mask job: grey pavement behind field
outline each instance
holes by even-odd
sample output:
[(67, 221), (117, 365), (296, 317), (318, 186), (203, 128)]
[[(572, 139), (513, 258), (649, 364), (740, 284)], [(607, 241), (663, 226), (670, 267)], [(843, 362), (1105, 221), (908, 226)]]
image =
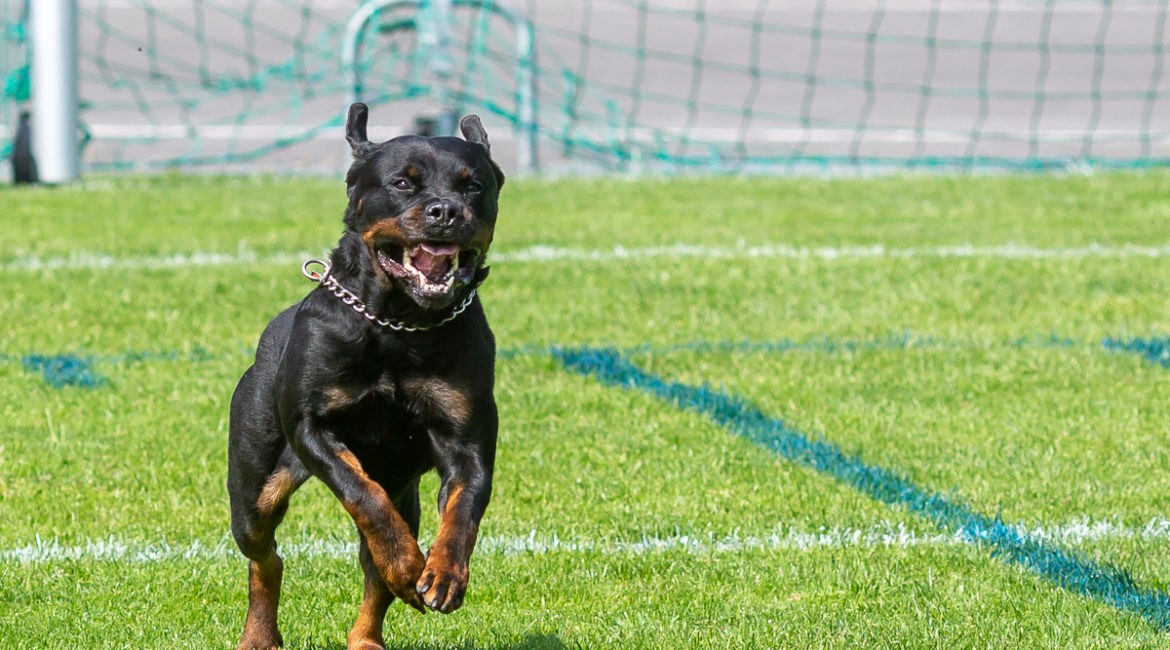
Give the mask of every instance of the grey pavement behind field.
[[(962, 156), (1018, 158), (1170, 156), (1170, 73), (1153, 47), (1164, 39), (1167, 3), (992, 0), (825, 1), (665, 0), (640, 13), (636, 3), (612, 0), (527, 1), (509, 5), (536, 25), (541, 120), (558, 129), (567, 120), (563, 83), (565, 71), (584, 77), (588, 92), (580, 96), (582, 112), (621, 114), (621, 138), (645, 143), (661, 135), (721, 144), (750, 154), (871, 157)], [(289, 41), (294, 35), (316, 48), (331, 40), (360, 3), (346, 0), (306, 0), (307, 13), (278, 0), (250, 0), (260, 30), (248, 31), (231, 11), (195, 10), (189, 0), (154, 0), (146, 11), (134, 0), (82, 0), (83, 99), (92, 105), (82, 114), (92, 138), (84, 159), (90, 164), (119, 159), (128, 163), (177, 155), (208, 155), (248, 150), (339, 118), (347, 103), (333, 52), (310, 50), (329, 93), (287, 99), (288, 89), (193, 96), (186, 87), (119, 83), (124, 71), (167, 71), (169, 62), (197, 63), (200, 68), (241, 78), (297, 57)], [(348, 164), (342, 130), (339, 125), (255, 161), (213, 168), (333, 174)], [(434, 111), (434, 101), (426, 99), (373, 108), (370, 138), (388, 138), (406, 131), (415, 115)], [(481, 109), (496, 155), (505, 169), (516, 169), (517, 135), (508, 121)], [(556, 143), (543, 139), (539, 154), (544, 171), (609, 170), (612, 162), (593, 163), (570, 156)], [(616, 137), (584, 123), (577, 133), (583, 137)], [(640, 38), (651, 55), (640, 62), (629, 50)], [(190, 35), (198, 23), (215, 41), (200, 43)], [(150, 145), (127, 144), (126, 137), (160, 138)], [(242, 124), (234, 120), (242, 111), (255, 114)], [(757, 32), (749, 28), (752, 21), (771, 27)], [(993, 96), (981, 98), (976, 89), (989, 88)], [(684, 144), (670, 151), (695, 153)]]

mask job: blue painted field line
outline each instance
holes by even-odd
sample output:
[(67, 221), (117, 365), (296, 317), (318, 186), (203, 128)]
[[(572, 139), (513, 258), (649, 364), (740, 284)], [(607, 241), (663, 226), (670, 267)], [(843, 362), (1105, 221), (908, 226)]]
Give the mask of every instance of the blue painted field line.
[(46, 383), (55, 388), (61, 388), (65, 386), (76, 386), (86, 388), (93, 388), (107, 383), (106, 379), (94, 371), (89, 360), (82, 357), (71, 355), (46, 355), (30, 354), (23, 357), (22, 362), (26, 369), (36, 372), (40, 372)]
[(989, 548), (996, 557), (1022, 566), (1070, 592), (1082, 594), (1143, 617), (1161, 631), (1170, 631), (1170, 596), (1160, 590), (1140, 587), (1126, 571), (1093, 561), (1073, 551), (1046, 544), (998, 520), (979, 513), (956, 496), (947, 497), (918, 486), (892, 470), (867, 464), (829, 442), (812, 440), (779, 419), (768, 416), (743, 399), (705, 387), (695, 387), (666, 380), (636, 367), (614, 349), (604, 348), (553, 349), (554, 355), (570, 370), (599, 379), (603, 383), (641, 391), (663, 398), (684, 409), (701, 413), (734, 432), (798, 464), (817, 470), (882, 502), (899, 506), (925, 517), (944, 530), (957, 532), (974, 544)]
[(1170, 337), (1162, 336), (1161, 337), (1117, 339), (1112, 337), (1105, 338), (1102, 345), (1109, 350), (1129, 352), (1139, 354), (1151, 362), (1170, 369)]

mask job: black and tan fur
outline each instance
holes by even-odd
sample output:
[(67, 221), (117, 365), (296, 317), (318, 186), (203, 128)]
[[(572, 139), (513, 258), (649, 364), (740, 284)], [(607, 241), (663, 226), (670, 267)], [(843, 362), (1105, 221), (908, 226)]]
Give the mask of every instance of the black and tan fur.
[[(468, 583), (470, 558), (491, 490), (498, 421), (493, 394), (495, 343), (477, 296), (459, 316), (430, 329), (399, 331), (373, 323), (321, 286), (272, 320), (260, 338), (254, 364), (242, 376), (231, 402), (228, 485), (234, 538), (249, 564), (249, 607), (238, 649), (271, 648), (284, 644), (276, 622), (283, 568), (274, 536), (293, 492), (312, 476), (324, 481), (351, 517), (359, 532), (364, 591), (357, 619), (348, 636), (349, 649), (382, 649), (382, 621), (395, 597), (416, 609), (450, 613), (462, 605)], [(331, 274), (379, 317), (424, 328), (446, 320), (487, 275), (483, 259), (491, 242), (503, 175), (490, 157), (487, 135), (475, 116), (466, 116), (460, 125), (464, 138), (403, 136), (377, 145), (366, 140), (367, 106), (357, 103), (350, 108), (346, 131), (355, 158), (347, 176), (348, 205), (344, 218), (345, 231), (330, 258)], [(439, 526), (434, 543), (425, 555), (418, 545), (420, 475), (434, 469), (440, 474)], [(403, 251), (412, 251), (451, 278), (449, 290), (405, 270)]]

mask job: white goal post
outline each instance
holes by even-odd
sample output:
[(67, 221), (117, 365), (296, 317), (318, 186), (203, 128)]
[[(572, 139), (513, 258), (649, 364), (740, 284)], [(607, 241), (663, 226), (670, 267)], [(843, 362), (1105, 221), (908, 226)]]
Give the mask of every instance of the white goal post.
[(78, 37), (77, 0), (34, 0), (30, 6), (31, 39), (32, 143), (40, 180), (45, 183), (66, 183), (80, 178), (80, 155), (78, 133)]

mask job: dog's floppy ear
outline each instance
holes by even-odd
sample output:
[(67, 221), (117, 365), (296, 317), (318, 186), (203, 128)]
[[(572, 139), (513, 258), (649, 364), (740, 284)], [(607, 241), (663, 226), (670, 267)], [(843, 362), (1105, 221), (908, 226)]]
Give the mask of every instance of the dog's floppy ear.
[(369, 144), (367, 136), (367, 123), (369, 110), (366, 104), (360, 102), (356, 102), (349, 106), (346, 125), (346, 137), (355, 155), (361, 153)]
[(462, 118), (460, 125), (461, 131), (465, 139), (469, 142), (481, 145), (490, 153), (490, 146), (487, 135), (477, 115), (469, 114)]
[(504, 183), (504, 174), (496, 163), (490, 159), (490, 146), (486, 132), (482, 125), (478, 115), (470, 114), (462, 118), (460, 125), (461, 131), (466, 141), (472, 143), (481, 145), (487, 151), (497, 182), (497, 187), (502, 187)]

